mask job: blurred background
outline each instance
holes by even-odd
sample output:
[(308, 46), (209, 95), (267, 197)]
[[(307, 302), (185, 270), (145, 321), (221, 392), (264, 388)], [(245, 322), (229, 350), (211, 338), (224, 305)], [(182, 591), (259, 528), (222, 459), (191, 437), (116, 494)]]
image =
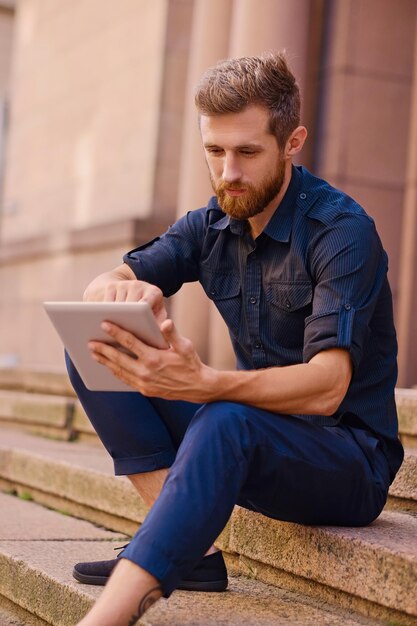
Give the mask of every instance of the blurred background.
[[(285, 49), (303, 92), (303, 122), (309, 128), (309, 138), (299, 162), (354, 197), (373, 216), (390, 259), (390, 275), (399, 341), (400, 386), (417, 384), (417, 266), (417, 0), (0, 0), (0, 367), (58, 371), (64, 370), (61, 344), (41, 307), (42, 300), (78, 300), (92, 277), (119, 264), (124, 252), (154, 237), (186, 211), (205, 205), (211, 192), (199, 138), (193, 102), (193, 87), (201, 73), (220, 59)], [(197, 285), (187, 285), (170, 301), (171, 313), (182, 331), (193, 339), (204, 361), (221, 368), (235, 365), (226, 331), (214, 308)]]

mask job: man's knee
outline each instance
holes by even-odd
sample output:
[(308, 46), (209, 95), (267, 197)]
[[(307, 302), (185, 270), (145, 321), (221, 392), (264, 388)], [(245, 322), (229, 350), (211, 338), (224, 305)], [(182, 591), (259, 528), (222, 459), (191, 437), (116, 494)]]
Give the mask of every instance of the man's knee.
[(210, 432), (212, 436), (229, 436), (233, 438), (247, 435), (251, 420), (251, 414), (254, 410), (246, 405), (233, 402), (219, 401), (203, 405), (197, 412), (193, 420), (193, 425), (196, 429), (200, 428), (207, 436)]

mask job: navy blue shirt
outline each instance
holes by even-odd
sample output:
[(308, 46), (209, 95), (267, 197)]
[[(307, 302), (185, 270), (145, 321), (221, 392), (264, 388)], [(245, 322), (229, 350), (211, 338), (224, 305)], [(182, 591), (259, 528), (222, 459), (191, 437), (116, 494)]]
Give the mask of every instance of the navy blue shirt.
[(179, 220), (163, 235), (125, 255), (124, 260), (138, 278), (157, 285), (167, 297), (178, 291), (184, 282), (200, 281), (206, 294), (214, 303), (228, 326), (239, 369), (257, 369), (308, 362), (319, 351), (340, 347), (349, 351), (354, 369), (353, 377), (345, 398), (334, 416), (304, 415), (299, 417), (324, 425), (333, 425), (340, 422), (372, 430), (380, 440), (394, 476), (402, 461), (403, 451), (397, 437), (398, 427), (394, 395), (397, 372), (396, 362), (397, 346), (393, 320), (392, 299), (387, 277), (387, 256), (382, 246), (373, 221), (353, 199), (314, 176), (303, 167), (293, 167), (290, 184), (282, 201), (263, 232), (253, 241), (246, 220), (237, 220), (224, 215), (213, 196), (207, 207), (190, 212)]

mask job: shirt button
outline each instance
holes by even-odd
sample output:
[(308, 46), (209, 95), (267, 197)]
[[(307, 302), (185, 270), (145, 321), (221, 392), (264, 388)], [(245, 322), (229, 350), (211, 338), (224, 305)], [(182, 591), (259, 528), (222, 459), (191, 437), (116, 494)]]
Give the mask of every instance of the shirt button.
[(254, 345), (254, 346), (256, 349), (260, 349), (262, 346), (263, 345), (259, 342), (256, 342)]
[(350, 304), (345, 304), (344, 306), (345, 310), (349, 311), (352, 308)]
[(291, 307), (291, 303), (288, 299), (285, 301), (285, 305), (287, 309), (290, 309)]
[(257, 298), (253, 297), (251, 297), (249, 301), (250, 301), (251, 304), (256, 304), (257, 302)]
[(304, 200), (307, 197), (305, 193), (300, 193), (299, 195), (300, 199)]
[(212, 296), (216, 295), (216, 290), (214, 289), (213, 288), (210, 292), (210, 293)]

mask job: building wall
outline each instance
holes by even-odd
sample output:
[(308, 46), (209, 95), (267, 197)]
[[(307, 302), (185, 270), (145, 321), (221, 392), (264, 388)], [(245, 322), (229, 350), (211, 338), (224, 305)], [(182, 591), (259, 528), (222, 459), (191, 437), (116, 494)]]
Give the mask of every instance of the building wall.
[(3, 6), (0, 1), (0, 95), (3, 97), (6, 93), (9, 87), (11, 56), (12, 42), (13, 34), (14, 12), (12, 9)]
[(86, 284), (98, 273), (121, 263), (122, 252), (137, 242), (154, 236), (157, 228), (165, 228), (175, 217), (179, 167), (177, 154), (182, 128), (183, 105), (192, 3), (188, 0), (172, 1), (123, 0), (118, 3), (103, 3), (98, 0), (21, 0), (17, 3), (12, 70), (12, 102), (1, 218), (0, 285), (7, 287), (0, 292), (0, 361), (29, 367), (62, 368), (62, 349), (42, 310), (41, 301), (51, 299), (64, 300), (81, 299)]
[[(118, 3), (95, 0), (62, 0), (58, 2), (35, 0), (21, 0), (17, 6), (13, 64), (13, 96), (4, 199), (5, 214), (2, 226), (3, 240), (7, 242), (18, 238), (79, 227), (120, 217), (149, 216), (152, 209), (155, 166), (164, 59), (167, 2), (127, 1)], [(141, 35), (137, 36), (139, 22)]]
[(6, 142), (10, 80), (10, 72), (12, 48), (14, 17), (14, 11), (9, 4), (0, 3), (0, 198), (2, 197), (6, 146)]
[[(62, 349), (39, 304), (45, 299), (78, 299), (92, 276), (119, 263), (123, 251), (152, 237), (181, 214), (205, 203), (210, 191), (192, 103), (192, 88), (203, 69), (223, 58), (286, 48), (303, 91), (303, 119), (311, 132), (300, 162), (357, 198), (375, 219), (390, 260), (390, 274), (400, 332), (401, 384), (417, 384), (417, 361), (413, 351), (402, 349), (417, 332), (417, 324), (410, 312), (416, 297), (404, 298), (406, 292), (416, 293), (413, 250), (416, 244), (414, 185), (410, 131), (415, 124), (417, 0), (245, 0), (121, 0), (116, 3), (81, 0), (18, 0), (13, 35), (13, 58), (0, 63), (0, 98), (3, 78), (11, 67), (11, 106), (5, 174), (0, 219), (0, 363), (15, 362), (27, 367), (62, 369)], [(233, 358), (224, 325), (197, 285), (187, 285), (170, 304), (175, 321), (194, 341), (203, 359), (219, 367), (233, 367)], [(0, 1), (0, 50), (10, 45), (12, 12), (2, 10)], [(2, 18), (6, 11), (9, 23), (4, 35)]]
[[(411, 340), (416, 338), (417, 326), (404, 309), (412, 311), (411, 299), (404, 302), (404, 290), (417, 291), (417, 287), (408, 281), (401, 293), (401, 276), (410, 274), (411, 257), (406, 258), (401, 254), (404, 235), (412, 225), (410, 218), (404, 219), (409, 151), (411, 141), (410, 129), (413, 116), (412, 93), (416, 70), (415, 60), (417, 13), (417, 1), (403, 0), (397, 3), (390, 0), (334, 0), (326, 3), (323, 50), (318, 88), (320, 101), (316, 145), (316, 171), (359, 201), (374, 218), (383, 243), (389, 257), (389, 277), (393, 293), (396, 319), (400, 342), (399, 385), (417, 384), (417, 359), (408, 348)], [(412, 235), (411, 247), (417, 246), (417, 232)]]
[(402, 0), (398, 3), (387, 0), (332, 0), (326, 13), (326, 52), (323, 56), (319, 89), (321, 95), (320, 118), (320, 131), (317, 142), (317, 171), (324, 177), (347, 192), (360, 202), (374, 218), (390, 258), (390, 279), (396, 301), (398, 293), (399, 256), (398, 249), (401, 233), (410, 113), (410, 101), (413, 73), (414, 42), (417, 7), (415, 0)]

